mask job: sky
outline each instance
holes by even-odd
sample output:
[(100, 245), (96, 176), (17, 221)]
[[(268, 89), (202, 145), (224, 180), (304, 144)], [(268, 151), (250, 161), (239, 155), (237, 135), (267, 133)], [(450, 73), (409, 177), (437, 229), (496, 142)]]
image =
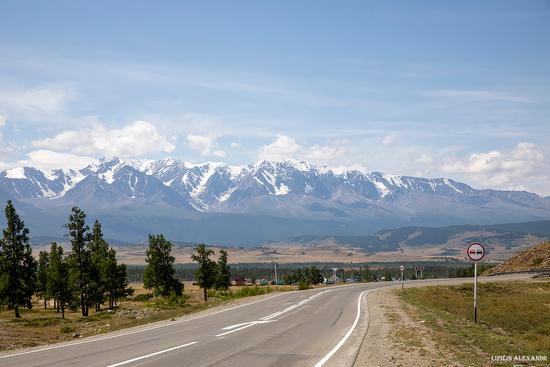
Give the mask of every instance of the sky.
[(0, 0), (0, 170), (24, 165), (42, 168), (80, 168), (101, 156), (156, 159), (171, 157), (190, 162), (221, 161), (233, 164), (248, 164), (260, 160), (298, 159), (329, 167), (428, 177), (450, 177), (479, 188), (517, 189), (550, 196), (550, 1), (313, 1), (51, 1)]

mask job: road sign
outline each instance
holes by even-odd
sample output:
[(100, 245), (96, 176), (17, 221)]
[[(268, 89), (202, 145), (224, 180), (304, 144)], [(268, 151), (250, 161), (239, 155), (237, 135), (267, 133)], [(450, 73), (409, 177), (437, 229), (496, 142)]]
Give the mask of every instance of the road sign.
[(467, 249), (467, 255), (470, 260), (475, 261), (479, 261), (483, 259), (485, 255), (485, 250), (482, 244), (478, 243), (479, 242), (474, 242), (469, 245)]
[(402, 264), (400, 267), (400, 271), (402, 271), (403, 272), (405, 268)]
[(477, 262), (483, 259), (485, 255), (485, 249), (482, 244), (478, 243), (479, 242), (474, 242), (469, 245), (467, 249), (467, 255), (470, 260), (474, 261), (474, 292), (473, 296), (474, 310), (474, 322), (477, 323)]

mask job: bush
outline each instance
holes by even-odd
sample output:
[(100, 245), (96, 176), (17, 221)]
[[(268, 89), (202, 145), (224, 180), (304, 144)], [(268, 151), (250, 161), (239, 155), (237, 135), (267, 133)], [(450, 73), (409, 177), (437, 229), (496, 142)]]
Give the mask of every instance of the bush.
[(150, 300), (153, 298), (153, 294), (151, 293), (145, 293), (147, 294), (142, 294), (138, 295), (133, 298), (134, 301), (142, 302)]
[(171, 308), (180, 307), (184, 307), (189, 306), (187, 302), (191, 296), (184, 294), (179, 295), (172, 291), (169, 296), (161, 298), (156, 299), (154, 303), (156, 307), (164, 307)]
[(298, 284), (298, 289), (301, 290), (305, 290), (309, 289), (309, 282), (306, 280), (301, 280)]
[(60, 332), (63, 333), (70, 333), (75, 332), (75, 328), (70, 326), (63, 326), (62, 328), (61, 326)]

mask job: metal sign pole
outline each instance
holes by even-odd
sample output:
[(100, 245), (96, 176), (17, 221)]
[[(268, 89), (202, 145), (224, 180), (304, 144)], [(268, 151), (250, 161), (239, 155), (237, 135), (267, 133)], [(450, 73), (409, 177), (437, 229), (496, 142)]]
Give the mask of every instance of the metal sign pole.
[(478, 242), (474, 242), (469, 245), (466, 252), (469, 259), (474, 262), (474, 293), (473, 297), (474, 301), (474, 322), (477, 323), (477, 313), (478, 315), (477, 308), (477, 262), (482, 260), (486, 253), (485, 249), (482, 244)]
[(477, 323), (477, 262), (478, 261), (474, 262), (474, 322)]
[(401, 270), (401, 279), (402, 291), (404, 288), (404, 272), (405, 271)]

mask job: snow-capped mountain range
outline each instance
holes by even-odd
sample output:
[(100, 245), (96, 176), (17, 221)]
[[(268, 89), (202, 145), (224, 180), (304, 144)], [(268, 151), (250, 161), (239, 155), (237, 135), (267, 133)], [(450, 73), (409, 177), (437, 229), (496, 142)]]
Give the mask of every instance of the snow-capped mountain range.
[[(180, 240), (198, 239), (200, 233), (212, 234), (207, 228), (226, 228), (225, 237), (219, 233), (218, 238), (229, 238), (229, 242), (239, 242), (230, 238), (245, 238), (254, 228), (250, 226), (251, 221), (259, 225), (255, 231), (273, 233), (276, 238), (255, 233), (250, 236), (262, 240), (276, 240), (285, 235), (316, 234), (306, 231), (338, 231), (348, 233), (367, 233), (376, 229), (408, 225), (434, 225), (496, 223), (550, 218), (550, 200), (528, 192), (489, 190), (477, 190), (465, 184), (446, 178), (431, 179), (354, 171), (338, 172), (328, 168), (315, 166), (302, 161), (289, 160), (277, 162), (261, 161), (245, 166), (233, 166), (223, 163), (192, 164), (172, 159), (156, 160), (104, 159), (79, 170), (63, 170), (43, 171), (30, 167), (13, 168), (0, 173), (0, 200), (15, 200), (30, 216), (30, 221), (44, 232), (48, 228), (47, 221), (68, 215), (67, 208), (75, 204), (114, 225), (117, 223), (127, 229), (114, 231), (124, 239), (135, 240), (147, 232), (167, 230)], [(181, 224), (190, 236), (177, 229)], [(280, 233), (274, 230), (281, 227)]]

